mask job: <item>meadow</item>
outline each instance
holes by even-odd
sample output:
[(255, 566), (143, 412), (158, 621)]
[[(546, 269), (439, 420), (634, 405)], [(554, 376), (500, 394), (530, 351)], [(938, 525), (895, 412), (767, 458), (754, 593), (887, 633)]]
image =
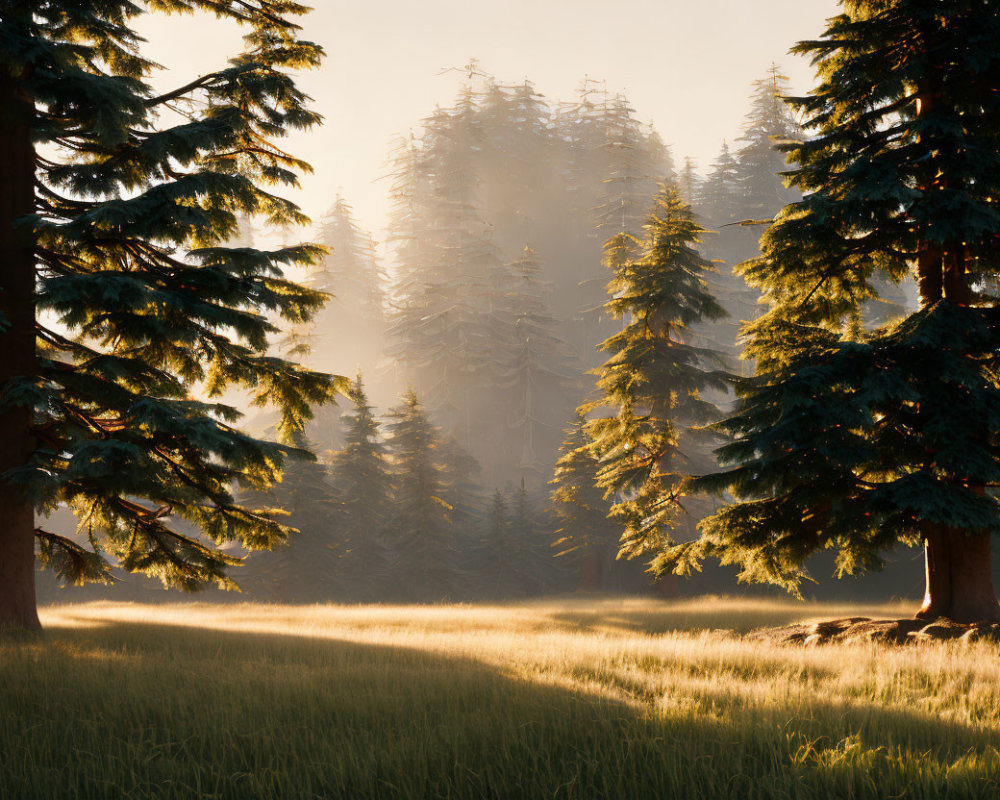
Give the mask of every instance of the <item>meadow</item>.
[(41, 637), (0, 640), (0, 797), (20, 800), (104, 798), (494, 798), (996, 798), (1000, 792), (1000, 662), (996, 644), (939, 642), (893, 647), (858, 644), (784, 646), (740, 637), (747, 630), (814, 618), (899, 615), (913, 611), (905, 606), (859, 607), (716, 598), (675, 601), (607, 597), (486, 606), (306, 606), (93, 603), (45, 608)]

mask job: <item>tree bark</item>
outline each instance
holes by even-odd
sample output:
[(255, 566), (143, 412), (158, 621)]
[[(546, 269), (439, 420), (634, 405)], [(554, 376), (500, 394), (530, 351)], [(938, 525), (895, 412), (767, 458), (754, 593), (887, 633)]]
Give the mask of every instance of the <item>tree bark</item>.
[[(925, 595), (923, 604), (916, 616), (922, 619), (948, 618), (955, 621), (968, 623), (1000, 620), (1000, 611), (992, 582), (991, 547), (990, 535), (964, 531), (925, 521), (921, 525), (925, 543)], [(971, 305), (977, 300), (967, 277), (968, 246), (962, 241), (951, 241), (942, 246), (923, 236), (916, 263), (921, 308), (925, 309), (940, 301), (961, 305)], [(932, 76), (917, 89), (917, 116), (927, 116), (948, 99)], [(932, 159), (926, 166), (923, 189), (958, 188), (952, 178)], [(929, 30), (926, 34), (928, 50), (936, 32)], [(985, 490), (982, 485), (973, 488), (981, 493)]]
[(935, 523), (924, 522), (922, 526), (924, 535), (925, 575), (925, 594), (922, 606), (916, 615), (919, 619), (935, 619), (946, 616), (950, 606), (951, 590), (951, 576), (949, 546), (949, 538), (943, 527)]
[(917, 614), (917, 618), (930, 620), (944, 617), (957, 622), (968, 623), (1000, 621), (1000, 605), (997, 601), (992, 580), (991, 541), (989, 534), (969, 534), (963, 531), (928, 524), (925, 534), (926, 593), (923, 606)]
[[(15, 226), (16, 221), (34, 212), (35, 158), (31, 124), (33, 107), (21, 88), (17, 77), (9, 74), (9, 67), (0, 64), (0, 315), (0, 391), (5, 390), (11, 378), (36, 374), (35, 329), (35, 274), (33, 236), (24, 226)], [(5, 479), (6, 473), (27, 463), (35, 446), (31, 431), (32, 411), (26, 408), (14, 408), (0, 413), (0, 628), (39, 629), (35, 595), (34, 508), (24, 492)]]

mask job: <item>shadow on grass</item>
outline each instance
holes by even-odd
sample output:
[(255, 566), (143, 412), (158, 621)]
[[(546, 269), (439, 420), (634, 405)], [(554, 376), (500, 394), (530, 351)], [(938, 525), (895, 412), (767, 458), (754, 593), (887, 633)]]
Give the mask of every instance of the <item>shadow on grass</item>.
[(0, 798), (278, 798), (629, 798), (996, 797), (999, 734), (920, 714), (818, 700), (804, 720), (732, 704), (717, 716), (666, 706), (663, 712), (509, 674), (474, 660), (413, 649), (280, 634), (244, 633), (154, 624), (117, 623), (88, 628), (50, 628), (38, 642), (0, 648)]

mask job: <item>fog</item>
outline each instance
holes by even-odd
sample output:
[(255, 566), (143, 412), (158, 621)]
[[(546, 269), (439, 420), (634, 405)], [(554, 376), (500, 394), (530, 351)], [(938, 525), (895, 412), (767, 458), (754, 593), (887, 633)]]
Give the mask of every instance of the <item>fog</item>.
[[(738, 227), (740, 220), (768, 219), (797, 197), (776, 175), (785, 164), (772, 139), (800, 134), (781, 98), (810, 87), (810, 66), (787, 54), (794, 42), (814, 34), (836, 9), (833, 0), (747, 4), (742, 2), (506, 3), (322, 3), (303, 21), (306, 36), (325, 46), (325, 65), (300, 79), (325, 124), (288, 138), (286, 149), (314, 165), (292, 197), (314, 221), (308, 230), (271, 230), (260, 220), (245, 220), (234, 245), (276, 246), (311, 239), (331, 251), (313, 271), (294, 276), (333, 296), (312, 323), (286, 329), (275, 350), (322, 371), (362, 379), (361, 393), (319, 411), (300, 443), (317, 454), (317, 464), (293, 464), (281, 485), (264, 497), (246, 498), (286, 507), (301, 534), (275, 553), (256, 553), (235, 577), (253, 597), (268, 599), (434, 600), (535, 595), (570, 590), (652, 591), (643, 563), (615, 560), (620, 530), (604, 518), (613, 499), (594, 497), (594, 529), (567, 528), (553, 500), (557, 459), (567, 454), (576, 407), (594, 399), (594, 371), (606, 358), (599, 345), (623, 326), (604, 309), (610, 272), (602, 249), (618, 233), (640, 240), (652, 200), (661, 187), (676, 187), (706, 231), (700, 250), (717, 265), (709, 286), (730, 319), (695, 327), (695, 341), (724, 355), (727, 369), (746, 374), (738, 340), (740, 325), (758, 314), (757, 296), (732, 269), (756, 253), (760, 227)], [(146, 24), (147, 54), (168, 68), (158, 79), (166, 89), (217, 67), (219, 53), (240, 47), (235, 27), (176, 16)], [(691, 584), (659, 583), (659, 592), (731, 591), (734, 573), (715, 569)], [(880, 597), (906, 592), (920, 578), (906, 557), (897, 580), (880, 581)], [(682, 539), (711, 504), (693, 498), (679, 526)], [(712, 469), (710, 444), (685, 452), (689, 469)], [(246, 424), (265, 434), (273, 418), (254, 412)], [(421, 563), (440, 580), (407, 585)], [(904, 289), (892, 303), (912, 305)], [(724, 408), (730, 400), (723, 392), (712, 399)]]

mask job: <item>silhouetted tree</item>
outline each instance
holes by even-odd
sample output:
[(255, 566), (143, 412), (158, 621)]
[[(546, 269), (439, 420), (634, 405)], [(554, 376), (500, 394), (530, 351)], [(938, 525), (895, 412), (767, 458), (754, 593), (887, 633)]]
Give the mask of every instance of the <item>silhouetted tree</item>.
[(330, 471), (337, 507), (327, 524), (335, 528), (340, 544), (335, 574), (336, 583), (334, 590), (337, 595), (358, 601), (375, 601), (390, 594), (393, 561), (386, 540), (388, 526), (392, 520), (392, 479), (386, 448), (380, 437), (380, 425), (368, 400), (360, 374), (348, 392), (354, 408), (344, 418), (344, 447), (332, 455)]
[(445, 484), (437, 458), (440, 445), (439, 435), (428, 419), (416, 395), (411, 391), (404, 396), (402, 404), (389, 412), (388, 445), (392, 466), (393, 493), (392, 514), (387, 539), (396, 559), (393, 580), (398, 596), (410, 600), (438, 600), (453, 597), (460, 592), (463, 583), (458, 564), (455, 529), (450, 515), (453, 509), (444, 498)]
[[(338, 563), (344, 552), (343, 534), (338, 521), (338, 507), (325, 465), (311, 456), (289, 460), (280, 483), (253, 500), (257, 503), (288, 510), (284, 523), (293, 530), (284, 542), (270, 551), (250, 554), (246, 568), (246, 587), (251, 597), (275, 602), (300, 603), (328, 600), (336, 594), (340, 586)], [(301, 434), (294, 434), (293, 443), (304, 451), (310, 452), (313, 445)]]

